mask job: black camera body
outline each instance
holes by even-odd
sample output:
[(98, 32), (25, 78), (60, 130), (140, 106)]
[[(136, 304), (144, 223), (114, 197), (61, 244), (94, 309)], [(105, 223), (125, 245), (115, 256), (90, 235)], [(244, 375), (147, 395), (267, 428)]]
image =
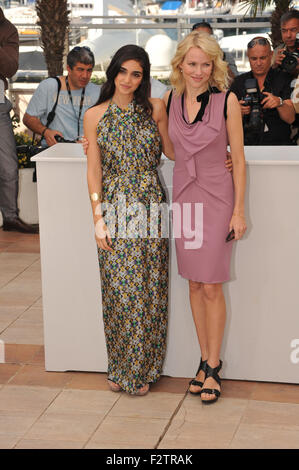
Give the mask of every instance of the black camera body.
[(76, 143), (76, 141), (74, 141), (63, 139), (65, 138), (59, 135), (57, 133), (54, 137), (57, 143)]
[(288, 72), (288, 73), (292, 73), (295, 71), (298, 64), (299, 52), (299, 33), (297, 33), (296, 38), (295, 45), (295, 49), (292, 53), (286, 50), (283, 51), (285, 57), (284, 58), (281, 64), (281, 66), (282, 70)]
[(261, 136), (263, 132), (264, 127), (263, 114), (263, 109), (261, 103), (265, 96), (264, 94), (260, 93), (258, 88), (256, 78), (246, 79), (244, 85), (245, 85), (246, 95), (242, 98), (244, 102), (243, 106), (250, 106), (250, 112), (249, 116), (246, 116), (244, 120), (245, 142), (249, 144), (252, 141), (256, 141), (257, 135)]

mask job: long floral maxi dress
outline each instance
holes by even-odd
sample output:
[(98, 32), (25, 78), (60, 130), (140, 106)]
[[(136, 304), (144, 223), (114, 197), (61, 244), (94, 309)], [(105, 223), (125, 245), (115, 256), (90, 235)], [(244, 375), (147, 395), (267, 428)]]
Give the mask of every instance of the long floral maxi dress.
[[(120, 109), (115, 103), (111, 103), (98, 125), (97, 132), (101, 154), (103, 174), (103, 208), (106, 222), (111, 233), (113, 253), (98, 248), (102, 288), (103, 316), (108, 358), (108, 379), (120, 385), (122, 389), (134, 395), (145, 384), (157, 381), (161, 375), (166, 346), (168, 303), (168, 238), (163, 236), (161, 225), (161, 211), (152, 211), (153, 207), (165, 206), (166, 198), (157, 171), (161, 156), (161, 140), (155, 121), (133, 100), (125, 110)], [(151, 224), (154, 212), (158, 215), (159, 229), (155, 230)]]

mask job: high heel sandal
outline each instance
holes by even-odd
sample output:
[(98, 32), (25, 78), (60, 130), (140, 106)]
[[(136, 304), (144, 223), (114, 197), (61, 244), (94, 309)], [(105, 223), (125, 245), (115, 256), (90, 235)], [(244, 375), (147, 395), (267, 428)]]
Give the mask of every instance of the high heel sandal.
[[(222, 362), (221, 359), (218, 366), (214, 368), (210, 367), (208, 363), (207, 362), (206, 369), (206, 376), (205, 380), (210, 377), (212, 377), (221, 387), (221, 380), (218, 374), (222, 367)], [(219, 390), (210, 388), (203, 388), (201, 391), (201, 395), (204, 393), (211, 395), (215, 395), (215, 398), (210, 400), (206, 400), (201, 398), (202, 403), (207, 404), (215, 403), (218, 399), (220, 397), (221, 393)]]
[[(207, 360), (203, 361), (201, 357), (201, 359), (200, 364), (196, 373), (196, 377), (198, 375), (201, 370), (203, 370), (206, 375), (206, 372)], [(197, 378), (193, 379), (189, 382), (189, 385), (193, 385), (195, 386), (202, 387), (203, 386), (203, 382), (195, 380)], [(192, 395), (197, 395), (201, 394), (201, 390), (197, 392), (194, 392), (190, 390), (190, 386), (189, 389), (189, 393), (194, 394)]]

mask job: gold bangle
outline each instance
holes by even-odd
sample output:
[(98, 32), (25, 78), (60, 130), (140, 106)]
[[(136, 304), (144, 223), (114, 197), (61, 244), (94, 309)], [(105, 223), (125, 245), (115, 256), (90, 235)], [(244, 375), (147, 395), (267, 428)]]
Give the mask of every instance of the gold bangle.
[(91, 194), (90, 195), (90, 200), (94, 202), (100, 201), (101, 203), (102, 199), (102, 194), (100, 193), (93, 193)]
[(232, 216), (237, 216), (238, 217), (245, 218), (245, 215), (238, 214), (234, 214), (234, 212)]

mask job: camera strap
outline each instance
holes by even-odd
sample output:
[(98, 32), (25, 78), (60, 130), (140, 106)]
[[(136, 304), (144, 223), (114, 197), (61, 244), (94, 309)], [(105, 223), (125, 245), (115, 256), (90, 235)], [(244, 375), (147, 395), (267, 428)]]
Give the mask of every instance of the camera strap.
[[(54, 119), (55, 115), (56, 108), (58, 103), (58, 100), (61, 88), (61, 82), (58, 76), (55, 77), (48, 77), (55, 79), (57, 82), (58, 87), (56, 100), (52, 109), (48, 114), (47, 117), (47, 121), (45, 125), (46, 127), (50, 127), (49, 126)], [(34, 145), (35, 135), (35, 133), (33, 133), (32, 141), (32, 145)], [(42, 140), (42, 139), (41, 139), (39, 143), (40, 144)]]
[(46, 127), (48, 127), (54, 119), (55, 115), (56, 108), (58, 103), (58, 100), (61, 88), (61, 82), (59, 78), (60, 77), (50, 77), (56, 79), (58, 87), (57, 95), (55, 103), (52, 109), (49, 113), (47, 117), (47, 120)]
[(80, 136), (80, 120), (82, 112), (85, 94), (85, 87), (82, 89), (81, 96), (79, 111), (78, 117), (77, 115), (74, 107), (72, 95), (68, 79), (68, 75), (65, 80), (68, 93), (72, 106), (74, 114), (77, 119), (77, 139), (75, 140), (78, 140)]

